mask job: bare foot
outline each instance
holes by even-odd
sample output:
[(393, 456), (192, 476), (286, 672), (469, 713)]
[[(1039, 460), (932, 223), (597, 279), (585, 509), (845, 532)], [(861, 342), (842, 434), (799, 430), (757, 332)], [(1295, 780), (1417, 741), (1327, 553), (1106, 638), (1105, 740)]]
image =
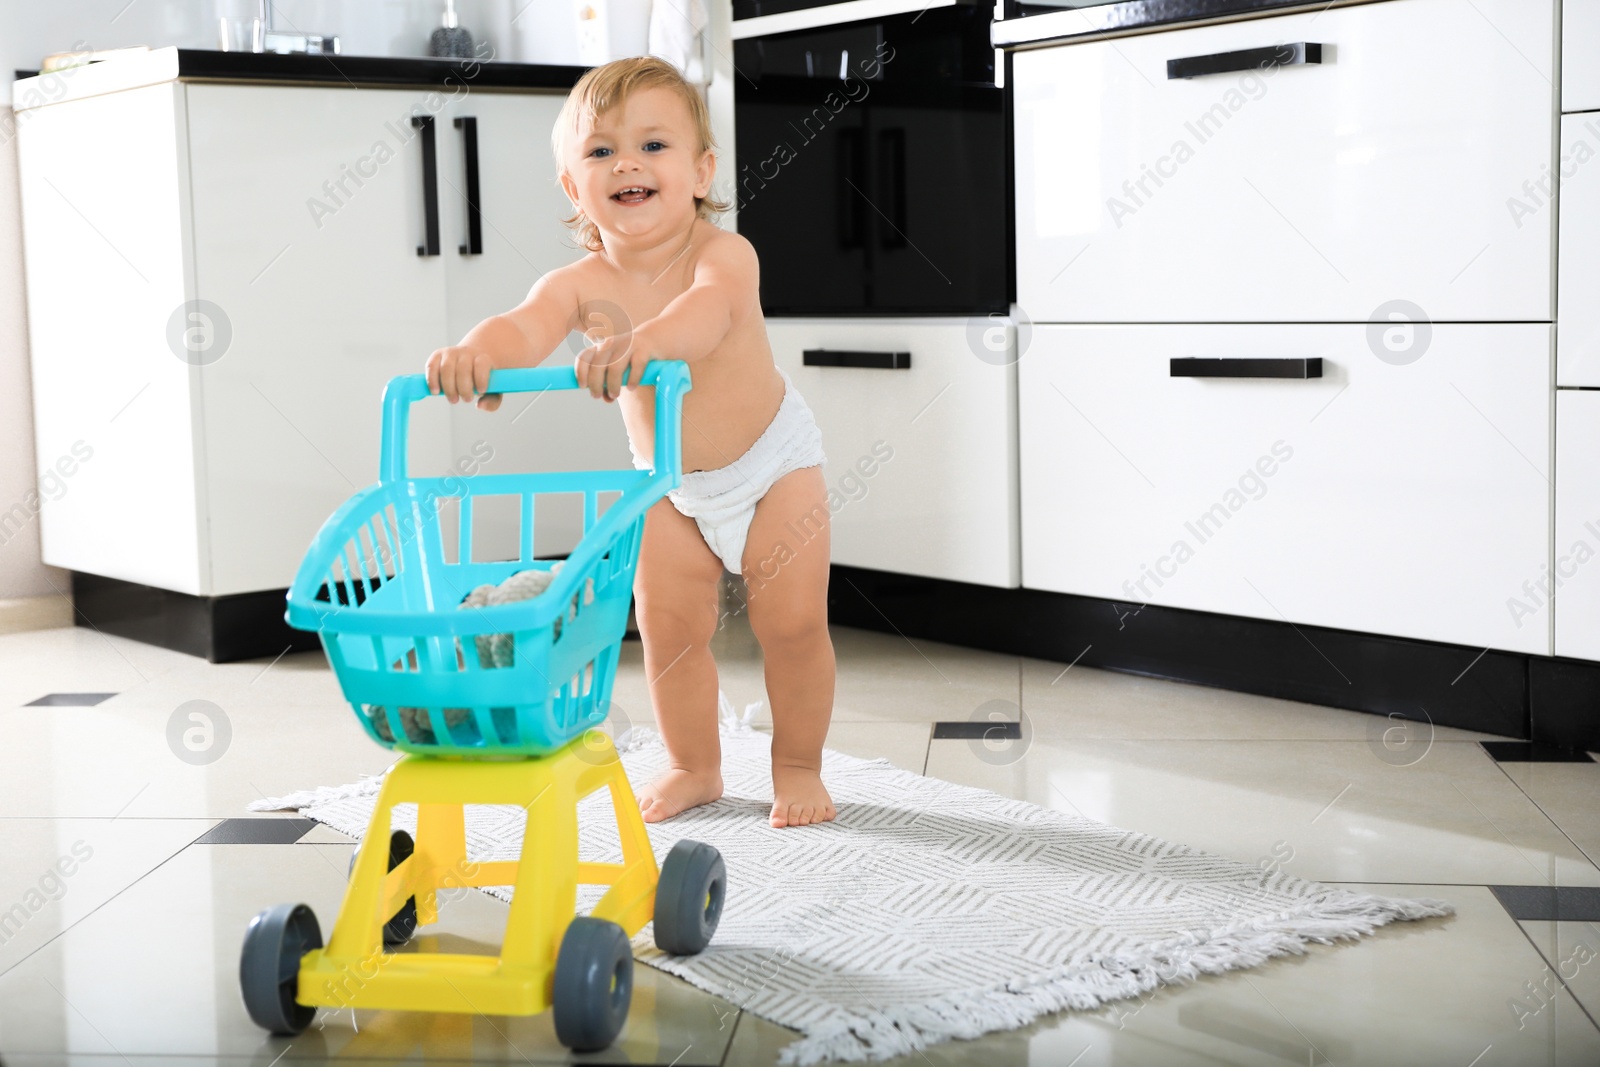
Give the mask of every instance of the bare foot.
[(806, 767), (783, 767), (775, 764), (773, 772), (775, 801), (769, 818), (772, 827), (801, 826), (834, 820), (836, 810), (817, 770)]
[(650, 823), (664, 821), (686, 810), (718, 799), (723, 794), (723, 782), (719, 772), (700, 773), (674, 767), (664, 772), (651, 783), (638, 792), (638, 802), (645, 822)]

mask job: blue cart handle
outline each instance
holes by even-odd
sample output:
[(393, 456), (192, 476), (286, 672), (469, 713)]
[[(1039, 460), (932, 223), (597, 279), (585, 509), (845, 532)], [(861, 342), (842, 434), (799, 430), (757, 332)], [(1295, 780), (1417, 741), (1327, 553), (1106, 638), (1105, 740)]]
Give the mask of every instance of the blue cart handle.
[[(654, 473), (668, 472), (670, 488), (679, 486), (681, 474), (681, 396), (693, 387), (688, 365), (680, 360), (649, 360), (639, 384), (655, 387), (655, 426)], [(386, 483), (405, 481), (411, 403), (431, 396), (425, 373), (391, 378), (384, 392), (379, 482)], [(490, 373), (487, 393), (537, 392), (578, 388), (574, 367), (543, 368), (501, 368)]]

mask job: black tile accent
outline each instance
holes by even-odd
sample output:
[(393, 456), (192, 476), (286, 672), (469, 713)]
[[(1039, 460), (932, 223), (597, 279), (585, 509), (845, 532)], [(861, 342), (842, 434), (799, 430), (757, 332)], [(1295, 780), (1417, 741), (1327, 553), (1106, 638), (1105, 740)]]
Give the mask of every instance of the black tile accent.
[(940, 721), (935, 723), (932, 735), (932, 739), (989, 739), (993, 740), (1014, 739), (1022, 739), (1021, 723), (1012, 721), (977, 721)]
[(1594, 762), (1587, 752), (1556, 745), (1547, 744), (1535, 741), (1508, 741), (1504, 742), (1480, 742), (1481, 746), (1495, 762)]
[(196, 840), (194, 844), (291, 844), (300, 840), (315, 824), (314, 820), (303, 818), (267, 818), (230, 818), (223, 821)]
[[(996, 651), (1201, 684), (1286, 699), (1413, 719), (1511, 737), (1530, 737), (1527, 691), (1528, 656), (1401, 638), (1023, 589), (1004, 589), (834, 565), (829, 581), (829, 618), (834, 623)], [(1600, 715), (1590, 727), (1600, 745)]]
[(208, 659), (213, 664), (278, 655), (286, 650), (303, 651), (321, 647), (316, 634), (291, 628), (284, 620), (286, 589), (216, 597), (201, 597), (74, 571), (72, 585), (76, 624)]
[(1519, 920), (1600, 922), (1600, 887), (1567, 887), (1496, 885), (1489, 887), (1513, 919)]
[(85, 707), (97, 705), (118, 694), (114, 693), (75, 693), (60, 692), (49, 693), (23, 706), (60, 706)]

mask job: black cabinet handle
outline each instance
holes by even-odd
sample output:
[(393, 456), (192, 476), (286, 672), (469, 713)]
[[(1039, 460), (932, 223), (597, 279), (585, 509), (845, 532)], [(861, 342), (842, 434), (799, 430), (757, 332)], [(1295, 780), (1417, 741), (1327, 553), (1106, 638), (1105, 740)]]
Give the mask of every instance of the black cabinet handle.
[(902, 248), (906, 246), (906, 188), (905, 129), (884, 129), (879, 133), (879, 203), (885, 225), (880, 228), (880, 245), (885, 248)]
[(1263, 358), (1245, 357), (1221, 358), (1175, 357), (1170, 360), (1170, 377), (1252, 378), (1274, 378), (1297, 379), (1322, 378), (1322, 357), (1298, 358)]
[(463, 153), (465, 161), (465, 193), (468, 209), (468, 243), (458, 246), (461, 255), (476, 255), (482, 253), (482, 222), (480, 200), (478, 142), (476, 118), (468, 116), (454, 118), (454, 126), (462, 132)]
[(877, 369), (909, 369), (911, 365), (911, 353), (905, 352), (843, 351), (839, 350), (808, 349), (803, 351), (803, 365), (823, 367), (847, 367)]
[(1322, 43), (1298, 42), (1205, 55), (1167, 60), (1167, 78), (1170, 80), (1257, 69), (1267, 66), (1287, 66), (1322, 63)]
[(838, 131), (836, 146), (836, 161), (838, 197), (836, 201), (838, 236), (840, 249), (862, 248), (864, 244), (865, 211), (863, 183), (864, 160), (863, 131), (858, 128), (848, 128)]
[(426, 244), (417, 246), (417, 255), (422, 256), (435, 256), (440, 254), (437, 159), (434, 116), (412, 116), (411, 123), (413, 127), (421, 130), (423, 163), (423, 192), (425, 215)]

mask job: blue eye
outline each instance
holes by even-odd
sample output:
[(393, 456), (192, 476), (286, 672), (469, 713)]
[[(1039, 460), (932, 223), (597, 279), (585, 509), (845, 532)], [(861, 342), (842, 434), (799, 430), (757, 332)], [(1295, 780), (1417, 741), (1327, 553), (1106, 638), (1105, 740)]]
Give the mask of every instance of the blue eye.
[(652, 141), (645, 144), (646, 150), (659, 149), (663, 149), (666, 147), (664, 143), (659, 141)]
[(601, 157), (603, 153), (608, 153), (612, 150), (608, 149), (610, 148), (600, 147), (591, 151), (590, 156), (593, 157)]

